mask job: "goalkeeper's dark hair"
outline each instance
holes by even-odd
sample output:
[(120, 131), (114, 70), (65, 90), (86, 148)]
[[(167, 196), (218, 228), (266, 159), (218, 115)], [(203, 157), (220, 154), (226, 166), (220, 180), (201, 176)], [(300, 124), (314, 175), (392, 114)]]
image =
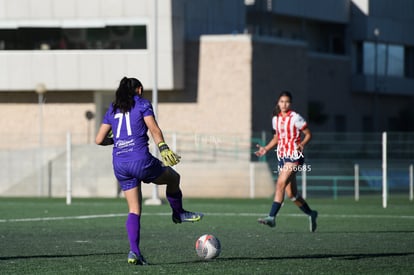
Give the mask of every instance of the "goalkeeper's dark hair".
[(114, 114), (118, 110), (123, 113), (129, 112), (134, 106), (135, 104), (134, 96), (137, 96), (136, 89), (140, 87), (143, 91), (143, 87), (142, 84), (139, 80), (135, 78), (131, 78), (123, 77), (116, 91), (115, 98), (114, 102), (112, 104), (113, 108), (113, 112)]
[(276, 105), (273, 111), (273, 116), (277, 116), (280, 112), (281, 111), (278, 105), (278, 103), (281, 97), (283, 96), (287, 96), (290, 100), (291, 103), (292, 101), (292, 94), (288, 91), (282, 91), (279, 95), (276, 102)]

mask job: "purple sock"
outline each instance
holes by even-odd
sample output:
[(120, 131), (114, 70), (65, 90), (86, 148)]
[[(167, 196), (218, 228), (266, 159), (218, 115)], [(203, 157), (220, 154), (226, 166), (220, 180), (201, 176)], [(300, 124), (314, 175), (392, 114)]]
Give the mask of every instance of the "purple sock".
[(141, 256), (140, 248), (139, 250), (140, 234), (140, 215), (135, 214), (133, 213), (129, 213), (126, 222), (126, 227), (130, 244), (130, 250), (136, 254)]
[(174, 214), (179, 214), (184, 212), (184, 210), (182, 206), (182, 193), (180, 189), (179, 191), (173, 194), (169, 193), (166, 193), (167, 200), (168, 200), (170, 205), (172, 209)]

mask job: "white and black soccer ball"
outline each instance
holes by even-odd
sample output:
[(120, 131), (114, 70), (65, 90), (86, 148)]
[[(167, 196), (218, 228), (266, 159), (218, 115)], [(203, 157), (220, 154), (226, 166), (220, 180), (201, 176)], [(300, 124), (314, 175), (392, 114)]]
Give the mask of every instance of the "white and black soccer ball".
[(201, 258), (205, 260), (207, 260), (215, 258), (219, 256), (221, 251), (221, 245), (219, 239), (214, 236), (214, 235), (209, 234), (205, 234), (203, 235), (197, 239), (195, 246), (197, 255)]

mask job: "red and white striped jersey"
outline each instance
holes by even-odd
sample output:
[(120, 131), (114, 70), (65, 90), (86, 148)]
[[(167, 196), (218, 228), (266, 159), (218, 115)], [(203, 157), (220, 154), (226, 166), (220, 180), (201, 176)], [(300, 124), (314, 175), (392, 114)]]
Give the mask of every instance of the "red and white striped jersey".
[(278, 159), (284, 158), (288, 158), (297, 159), (303, 154), (298, 151), (298, 145), (300, 142), (300, 135), (301, 131), (307, 127), (307, 124), (303, 117), (294, 111), (290, 110), (284, 118), (280, 113), (272, 118), (272, 125), (278, 137), (277, 155)]

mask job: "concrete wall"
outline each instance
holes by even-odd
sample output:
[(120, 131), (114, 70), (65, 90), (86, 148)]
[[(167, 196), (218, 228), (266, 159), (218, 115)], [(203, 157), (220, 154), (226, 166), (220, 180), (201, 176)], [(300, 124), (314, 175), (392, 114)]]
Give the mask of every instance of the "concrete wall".
[[(202, 36), (199, 44), (190, 42), (186, 47), (198, 47), (198, 49), (190, 49), (193, 55), (187, 56), (186, 65), (196, 70), (186, 76), (189, 89), (183, 92), (192, 94), (193, 101), (182, 103), (159, 103), (159, 122), (164, 131), (218, 134), (222, 133), (233, 134), (238, 134), (243, 137), (250, 137), (251, 125), (251, 65), (252, 59), (251, 38), (246, 35), (224, 35), (220, 36)], [(198, 63), (198, 69), (195, 68)]]
[[(44, 146), (60, 146), (65, 144), (66, 131), (73, 132), (73, 142), (76, 144), (82, 144), (94, 141), (94, 120), (88, 121), (85, 115), (87, 111), (95, 112), (96, 107), (93, 101), (93, 93), (89, 91), (73, 92), (45, 93), (41, 110), (38, 101), (38, 96), (33, 92), (20, 92), (0, 93), (0, 112), (1, 122), (0, 149), (18, 149), (35, 148), (39, 146), (40, 130), (42, 133)], [(42, 126), (40, 126), (39, 114), (42, 116)]]

